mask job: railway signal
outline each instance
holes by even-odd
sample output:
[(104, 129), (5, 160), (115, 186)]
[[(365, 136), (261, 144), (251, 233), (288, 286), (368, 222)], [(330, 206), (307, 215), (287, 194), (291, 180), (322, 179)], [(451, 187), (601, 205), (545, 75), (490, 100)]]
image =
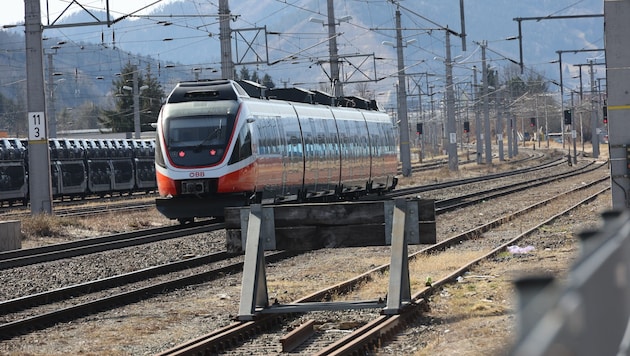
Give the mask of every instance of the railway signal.
[(606, 124), (608, 123), (608, 113), (607, 106), (603, 106), (602, 108), (603, 112), (603, 123)]
[(423, 133), (423, 124), (421, 123), (417, 123), (416, 128), (416, 132), (418, 135), (422, 135)]
[(564, 124), (567, 125), (571, 125), (572, 123), (572, 114), (570, 110), (564, 110)]
[(469, 121), (464, 121), (463, 126), (464, 124), (464, 133), (469, 133), (470, 131), (470, 125)]

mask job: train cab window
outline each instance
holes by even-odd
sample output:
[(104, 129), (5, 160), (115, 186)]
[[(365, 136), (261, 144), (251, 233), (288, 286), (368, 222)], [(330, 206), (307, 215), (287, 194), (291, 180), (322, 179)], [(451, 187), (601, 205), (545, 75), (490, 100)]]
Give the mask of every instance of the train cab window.
[(166, 138), (170, 146), (195, 146), (200, 145), (204, 146), (213, 145), (225, 145), (227, 134), (227, 117), (179, 117), (177, 118), (171, 118), (168, 123), (168, 129), (166, 132)]

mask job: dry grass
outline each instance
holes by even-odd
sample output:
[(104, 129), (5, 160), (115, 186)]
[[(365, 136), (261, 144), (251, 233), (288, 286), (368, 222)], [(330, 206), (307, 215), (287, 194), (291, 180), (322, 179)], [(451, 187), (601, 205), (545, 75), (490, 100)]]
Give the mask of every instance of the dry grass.
[(53, 215), (42, 214), (42, 215), (31, 216), (21, 219), (21, 224), (22, 238), (25, 239), (40, 237), (50, 237), (52, 238), (67, 237), (67, 233), (68, 229), (83, 227), (81, 221), (74, 219), (61, 218)]
[(148, 211), (141, 211), (122, 214), (117, 213), (97, 214), (85, 217), (63, 217), (45, 214), (25, 217), (21, 219), (21, 229), (23, 242), (36, 244), (61, 242), (65, 240), (95, 236), (98, 236), (109, 233), (118, 233), (133, 230), (158, 226), (172, 223), (154, 210)]

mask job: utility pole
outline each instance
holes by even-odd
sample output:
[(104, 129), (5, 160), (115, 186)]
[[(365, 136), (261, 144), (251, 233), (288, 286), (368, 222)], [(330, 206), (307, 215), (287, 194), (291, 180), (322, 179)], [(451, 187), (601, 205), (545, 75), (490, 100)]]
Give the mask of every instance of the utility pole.
[(50, 101), (47, 106), (47, 115), (49, 123), (49, 138), (56, 138), (56, 113), (54, 92), (55, 90), (54, 78), (53, 57), (53, 53), (47, 53), (48, 65), (48, 87), (49, 97)]
[(482, 57), (482, 77), (483, 81), (482, 92), (483, 101), (484, 117), (484, 137), (485, 143), (486, 163), (491, 165), (492, 161), (491, 134), (490, 125), (489, 111), (488, 94), (488, 73), (486, 59), (486, 48), (487, 44), (485, 40), (481, 43)]
[(31, 215), (46, 214), (52, 214), (52, 192), (50, 168), (50, 157), (48, 145), (48, 122), (45, 112), (45, 100), (42, 36), (40, 0), (25, 0), (25, 36), (26, 53), (28, 125), (29, 163), (29, 186), (31, 209)]
[(232, 59), (231, 34), (230, 23), (231, 17), (229, 7), (229, 0), (219, 0), (219, 10), (220, 32), (219, 39), (220, 37), (221, 61), (221, 72), (223, 79), (234, 79), (234, 65)]
[(139, 106), (139, 99), (138, 76), (138, 71), (135, 67), (132, 76), (132, 81), (133, 105), (134, 127), (135, 139), (141, 139), (141, 128)]
[(446, 108), (447, 112), (447, 117), (446, 128), (448, 136), (447, 149), (449, 170), (454, 171), (458, 170), (457, 139), (454, 106), (455, 100), (454, 96), (453, 79), (451, 56), (450, 33), (447, 28), (445, 41), (446, 49), (446, 96), (447, 104)]
[[(590, 66), (590, 76), (591, 94), (590, 98), (591, 104), (591, 114), (592, 132), (593, 158), (599, 158), (599, 139), (597, 114), (595, 110), (594, 95), (596, 91), (595, 84), (594, 71), (593, 64), (593, 60), (589, 60)], [(574, 162), (576, 163), (577, 159), (575, 155), (575, 146), (574, 148)]]
[(479, 92), (477, 74), (477, 70), (476, 66), (473, 66), (473, 79), (474, 93), (475, 113), (475, 124), (476, 146), (476, 160), (477, 164), (482, 164), (483, 143), (482, 145), (481, 132), (482, 126), (479, 109)]
[(396, 18), (397, 47), (398, 77), (398, 93), (397, 97), (398, 101), (398, 114), (400, 137), (400, 157), (402, 164), (402, 172), (404, 177), (410, 177), (412, 173), (411, 166), (408, 117), (407, 104), (407, 99), (403, 52), (402, 28), (401, 21), (401, 15), (399, 7), (398, 5), (395, 16)]
[(503, 117), (502, 113), (503, 109), (502, 94), (503, 88), (499, 88), (494, 92), (496, 93), (497, 111), (497, 116), (496, 131), (497, 135), (498, 147), (499, 161), (504, 161), (503, 135)]
[(327, 0), (328, 26), (329, 46), (330, 66), (332, 86), (333, 91), (332, 95), (335, 97), (339, 97), (343, 96), (343, 86), (340, 80), (339, 71), (339, 63), (337, 43), (336, 22), (334, 11), (334, 4), (333, 0)]

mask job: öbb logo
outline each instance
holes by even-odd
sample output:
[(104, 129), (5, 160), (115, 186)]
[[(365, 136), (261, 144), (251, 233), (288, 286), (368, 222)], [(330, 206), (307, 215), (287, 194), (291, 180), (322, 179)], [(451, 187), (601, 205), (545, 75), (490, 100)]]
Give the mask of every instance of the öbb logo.
[(189, 175), (190, 178), (198, 178), (203, 177), (205, 176), (205, 172), (201, 171), (197, 171), (195, 172), (190, 172)]

